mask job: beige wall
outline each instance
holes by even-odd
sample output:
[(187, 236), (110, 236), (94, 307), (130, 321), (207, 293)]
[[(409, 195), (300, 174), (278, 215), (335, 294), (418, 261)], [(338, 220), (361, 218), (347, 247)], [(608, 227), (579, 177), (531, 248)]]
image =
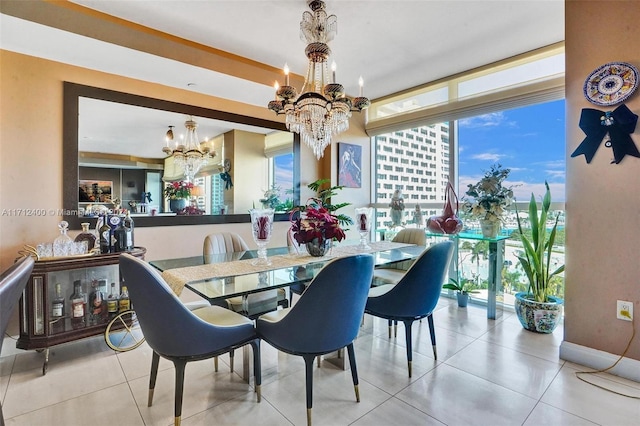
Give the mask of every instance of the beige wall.
[[(23, 245), (53, 240), (57, 235), (57, 222), (62, 219), (60, 214), (48, 214), (42, 217), (26, 216), (13, 216), (9, 213), (15, 209), (42, 209), (58, 211), (62, 206), (62, 111), (63, 81), (67, 81), (213, 108), (274, 120), (273, 114), (265, 108), (256, 107), (89, 70), (0, 50), (0, 189), (0, 211), (6, 212), (0, 216), (0, 266), (3, 270), (12, 263)], [(202, 236), (222, 227), (238, 232), (251, 242), (249, 228), (243, 224), (145, 228), (136, 229), (136, 243), (148, 248), (148, 259), (157, 259), (180, 255), (194, 255), (201, 253)], [(318, 162), (307, 147), (302, 146), (302, 200), (312, 195), (305, 186), (320, 177), (331, 177), (335, 183), (337, 177), (337, 161), (333, 161), (335, 148), (327, 149), (322, 161)], [(352, 121), (352, 128), (340, 140), (363, 145), (363, 158), (368, 159), (368, 140), (363, 129), (363, 116), (357, 114)], [(343, 198), (351, 202), (362, 204), (368, 202), (369, 187), (360, 189), (345, 189)], [(277, 232), (273, 244), (285, 244), (284, 232), (287, 224), (275, 224), (283, 232)], [(243, 170), (242, 165), (233, 164), (235, 174)], [(365, 173), (364, 186), (369, 182)], [(263, 185), (258, 183), (257, 187), (261, 192)]]
[[(582, 87), (587, 76), (598, 67), (611, 61), (621, 61), (640, 66), (640, 4), (634, 0), (597, 2), (568, 0), (566, 4), (566, 123), (567, 174), (566, 205), (567, 219), (566, 250), (565, 341), (615, 354), (621, 354), (631, 337), (632, 323), (616, 319), (616, 300), (633, 301), (635, 316), (640, 315), (640, 260), (638, 249), (640, 238), (640, 197), (636, 194), (640, 184), (640, 159), (628, 156), (619, 164), (611, 164), (612, 156), (611, 150), (601, 145), (591, 163), (587, 164), (583, 156), (571, 158), (571, 154), (583, 139), (585, 134), (578, 127), (581, 110), (586, 107), (609, 111), (619, 106), (599, 107), (587, 101), (583, 95)], [(625, 103), (634, 114), (640, 114), (640, 94), (637, 90)], [(626, 356), (640, 361), (640, 339), (636, 338)], [(640, 128), (636, 128), (632, 138), (640, 148)]]

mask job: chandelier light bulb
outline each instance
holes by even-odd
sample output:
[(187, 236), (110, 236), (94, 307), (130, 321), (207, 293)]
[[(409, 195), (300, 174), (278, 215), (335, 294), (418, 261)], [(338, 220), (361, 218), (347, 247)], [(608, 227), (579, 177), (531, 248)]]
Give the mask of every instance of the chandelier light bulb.
[(332, 82), (335, 83), (336, 83), (336, 73), (337, 65), (335, 61), (333, 61), (331, 66), (332, 74)]
[(290, 71), (288, 66), (285, 62), (284, 68), (285, 80), (285, 85), (288, 86), (289, 86), (289, 71)]

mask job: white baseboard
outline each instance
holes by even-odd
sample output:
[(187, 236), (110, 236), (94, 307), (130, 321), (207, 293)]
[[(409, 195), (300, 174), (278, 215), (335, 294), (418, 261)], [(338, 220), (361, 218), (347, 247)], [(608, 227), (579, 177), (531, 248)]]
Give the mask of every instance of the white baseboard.
[[(612, 365), (618, 360), (619, 356), (614, 354), (564, 341), (560, 344), (560, 350), (559, 354), (561, 359), (589, 367), (595, 369), (603, 369)], [(640, 382), (640, 361), (628, 358), (623, 358), (615, 367), (607, 372), (634, 381)]]

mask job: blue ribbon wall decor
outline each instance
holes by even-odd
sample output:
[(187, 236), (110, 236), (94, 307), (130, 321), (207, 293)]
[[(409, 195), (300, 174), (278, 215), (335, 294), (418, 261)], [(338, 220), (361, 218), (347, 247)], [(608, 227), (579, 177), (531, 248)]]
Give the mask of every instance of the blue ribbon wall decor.
[(580, 119), (579, 126), (587, 136), (570, 156), (575, 157), (581, 155), (585, 155), (587, 163), (591, 162), (604, 137), (608, 132), (610, 140), (605, 142), (605, 146), (613, 148), (614, 159), (612, 163), (619, 164), (627, 154), (640, 158), (640, 153), (630, 136), (635, 130), (638, 118), (638, 116), (632, 112), (623, 104), (618, 107), (613, 111), (609, 112), (605, 112), (595, 109), (586, 108), (582, 110)]
[(229, 190), (233, 185), (231, 175), (227, 172), (222, 172), (224, 173), (220, 173), (221, 180), (222, 179), (225, 183), (225, 190)]

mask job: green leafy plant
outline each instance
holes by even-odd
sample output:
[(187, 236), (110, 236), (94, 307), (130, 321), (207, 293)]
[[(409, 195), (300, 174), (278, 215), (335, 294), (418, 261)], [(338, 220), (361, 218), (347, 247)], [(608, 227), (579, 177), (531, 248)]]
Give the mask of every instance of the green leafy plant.
[(307, 200), (307, 204), (292, 208), (289, 212), (291, 216), (291, 229), (294, 239), (301, 244), (309, 242), (316, 238), (321, 239), (330, 239), (340, 241), (345, 238), (345, 230), (341, 226), (353, 224), (353, 219), (347, 215), (334, 213), (339, 209), (351, 204), (349, 203), (331, 204), (331, 197), (337, 195), (338, 191), (342, 189), (342, 186), (333, 186), (323, 189), (319, 189), (324, 185), (331, 181), (328, 179), (320, 179), (307, 185), (309, 188), (317, 193), (316, 197), (311, 197)]
[(470, 288), (473, 284), (473, 280), (464, 279), (460, 282), (454, 278), (450, 278), (450, 282), (443, 285), (443, 289), (453, 290), (463, 294), (469, 294), (478, 293), (478, 290)]
[(528, 208), (529, 212), (529, 222), (531, 230), (530, 238), (523, 230), (522, 221), (516, 209), (516, 214), (520, 239), (523, 245), (524, 254), (518, 258), (529, 281), (529, 292), (536, 302), (546, 302), (552, 288), (552, 278), (564, 271), (565, 267), (563, 264), (551, 273), (550, 269), (552, 249), (555, 241), (559, 217), (556, 217), (554, 224), (547, 236), (547, 219), (551, 203), (551, 196), (549, 184), (545, 181), (546, 192), (543, 198), (539, 217), (536, 200), (532, 192)]
[(296, 207), (293, 210), (305, 211), (309, 206), (317, 209), (324, 208), (338, 219), (338, 223), (342, 226), (351, 225), (354, 223), (352, 218), (347, 215), (335, 212), (340, 209), (350, 205), (348, 202), (335, 204), (331, 204), (331, 197), (337, 195), (338, 191), (342, 190), (345, 186), (331, 186), (327, 188), (320, 189), (328, 183), (330, 183), (330, 179), (320, 179), (308, 184), (308, 188), (316, 192), (318, 196), (309, 198), (306, 205)]

